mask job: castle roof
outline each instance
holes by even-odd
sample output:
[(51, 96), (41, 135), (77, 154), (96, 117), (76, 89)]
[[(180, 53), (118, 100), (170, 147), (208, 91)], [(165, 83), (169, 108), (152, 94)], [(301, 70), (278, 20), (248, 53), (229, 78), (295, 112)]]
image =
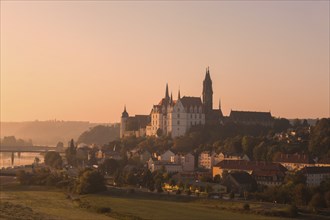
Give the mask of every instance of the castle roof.
[(185, 108), (195, 107), (195, 106), (197, 107), (202, 106), (202, 102), (200, 97), (189, 97), (185, 96), (180, 99), (180, 100), (182, 104)]
[(272, 117), (270, 112), (261, 112), (243, 111), (234, 111), (232, 110), (229, 117), (234, 120), (250, 121), (267, 121), (272, 120)]

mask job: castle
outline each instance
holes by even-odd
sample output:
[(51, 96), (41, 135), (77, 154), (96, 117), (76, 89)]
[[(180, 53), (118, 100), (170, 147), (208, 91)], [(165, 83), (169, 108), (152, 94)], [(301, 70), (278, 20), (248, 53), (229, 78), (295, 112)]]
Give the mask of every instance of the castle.
[(199, 97), (181, 96), (179, 89), (177, 100), (174, 100), (172, 94), (169, 96), (168, 84), (166, 86), (165, 93), (165, 97), (161, 99), (157, 105), (153, 105), (150, 115), (137, 115), (133, 117), (130, 117), (125, 108), (121, 118), (120, 137), (134, 136), (138, 137), (143, 136), (160, 136), (164, 135), (171, 136), (172, 138), (185, 135), (186, 133), (192, 126), (209, 124), (218, 124), (230, 120), (236, 123), (253, 124), (259, 124), (265, 126), (271, 126), (273, 119), (270, 112), (258, 112), (236, 111), (231, 111), (230, 116), (226, 117), (223, 116), (220, 104), (218, 109), (213, 109), (213, 95), (212, 82), (209, 69), (207, 67), (203, 84), (202, 99)]

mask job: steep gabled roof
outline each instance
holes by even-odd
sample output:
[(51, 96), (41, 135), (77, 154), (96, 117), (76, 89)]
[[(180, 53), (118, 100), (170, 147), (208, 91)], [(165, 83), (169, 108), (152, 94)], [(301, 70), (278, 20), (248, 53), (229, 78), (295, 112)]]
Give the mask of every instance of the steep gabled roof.
[(234, 111), (232, 110), (229, 117), (234, 120), (251, 121), (267, 121), (272, 120), (272, 117), (270, 112), (261, 112), (243, 111)]
[(234, 172), (229, 174), (237, 183), (241, 185), (244, 184), (250, 184), (254, 182), (254, 181), (253, 177), (249, 174), (245, 172)]
[(197, 107), (202, 106), (202, 102), (200, 97), (189, 97), (185, 96), (180, 99), (180, 100), (182, 104), (185, 108), (195, 107), (195, 106)]

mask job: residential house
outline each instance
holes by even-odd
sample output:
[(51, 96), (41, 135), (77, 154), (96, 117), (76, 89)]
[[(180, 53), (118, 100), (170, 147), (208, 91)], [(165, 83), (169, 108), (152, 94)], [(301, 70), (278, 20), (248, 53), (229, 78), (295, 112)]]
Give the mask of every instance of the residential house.
[(303, 174), (304, 174), (306, 178), (306, 182), (308, 186), (319, 186), (322, 181), (328, 178), (330, 178), (330, 167), (326, 167), (308, 166), (310, 167), (305, 167), (301, 170)]
[(164, 161), (171, 162), (171, 157), (176, 155), (170, 150), (168, 150), (162, 154), (159, 156), (158, 155), (158, 160), (160, 161)]
[(243, 171), (252, 174), (252, 172), (257, 170), (268, 171), (277, 171), (286, 172), (287, 170), (285, 167), (278, 163), (277, 163), (254, 161), (234, 160), (223, 160), (214, 166), (212, 172), (213, 177), (217, 175), (223, 176), (222, 175), (224, 171), (225, 171), (229, 173), (234, 172), (239, 172)]

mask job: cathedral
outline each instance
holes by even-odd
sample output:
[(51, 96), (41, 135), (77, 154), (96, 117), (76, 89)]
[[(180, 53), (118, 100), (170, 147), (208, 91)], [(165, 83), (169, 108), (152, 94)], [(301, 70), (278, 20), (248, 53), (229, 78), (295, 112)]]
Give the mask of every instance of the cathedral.
[(220, 104), (218, 109), (213, 109), (213, 95), (212, 82), (209, 69), (207, 67), (203, 84), (202, 99), (198, 97), (185, 96), (181, 97), (179, 89), (177, 100), (174, 100), (172, 94), (169, 95), (168, 85), (166, 84), (165, 95), (158, 104), (153, 105), (150, 115), (138, 115), (130, 117), (125, 108), (121, 118), (120, 137), (132, 136), (133, 135), (137, 137), (144, 136), (163, 136), (161, 135), (171, 136), (172, 138), (185, 135), (189, 130), (193, 126), (206, 124), (211, 125), (219, 124), (228, 121), (233, 121), (234, 123), (255, 124), (260, 124), (266, 126), (270, 126), (273, 120), (270, 112), (258, 112), (236, 111), (231, 111), (230, 116), (226, 117), (223, 116)]

